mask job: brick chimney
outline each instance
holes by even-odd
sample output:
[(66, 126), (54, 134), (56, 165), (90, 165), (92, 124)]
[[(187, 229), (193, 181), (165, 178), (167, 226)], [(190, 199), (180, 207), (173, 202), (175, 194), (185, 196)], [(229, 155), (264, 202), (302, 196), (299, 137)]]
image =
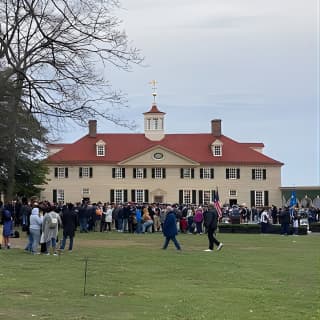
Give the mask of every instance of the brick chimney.
[(214, 136), (221, 136), (222, 132), (221, 134), (221, 119), (215, 119), (211, 121), (211, 125), (212, 133)]
[(89, 137), (91, 137), (95, 138), (97, 133), (97, 120), (89, 120), (88, 124), (89, 126)]

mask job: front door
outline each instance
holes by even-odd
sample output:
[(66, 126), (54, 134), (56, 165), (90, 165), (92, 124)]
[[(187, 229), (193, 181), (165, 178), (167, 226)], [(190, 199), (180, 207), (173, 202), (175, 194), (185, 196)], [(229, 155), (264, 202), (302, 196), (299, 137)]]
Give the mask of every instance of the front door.
[(232, 207), (232, 205), (236, 205), (237, 203), (237, 199), (230, 199), (229, 202), (230, 207)]
[(156, 195), (155, 197), (154, 195), (154, 203), (163, 203), (163, 196)]

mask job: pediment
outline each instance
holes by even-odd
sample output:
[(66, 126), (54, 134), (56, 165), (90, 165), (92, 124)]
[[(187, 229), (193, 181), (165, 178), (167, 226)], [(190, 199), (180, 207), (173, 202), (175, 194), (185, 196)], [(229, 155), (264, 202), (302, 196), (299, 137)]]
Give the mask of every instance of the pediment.
[(158, 188), (157, 189), (151, 190), (150, 189), (150, 194), (154, 196), (155, 195), (166, 195), (167, 193), (168, 192), (162, 189)]
[(100, 140), (96, 142), (96, 145), (106, 145), (105, 140), (104, 142), (101, 138)]
[(223, 145), (223, 142), (221, 140), (217, 139), (215, 139), (212, 143), (211, 145)]
[(167, 148), (160, 146), (156, 146), (151, 148), (124, 160), (118, 163), (119, 165), (140, 166), (198, 166), (199, 163), (176, 152)]

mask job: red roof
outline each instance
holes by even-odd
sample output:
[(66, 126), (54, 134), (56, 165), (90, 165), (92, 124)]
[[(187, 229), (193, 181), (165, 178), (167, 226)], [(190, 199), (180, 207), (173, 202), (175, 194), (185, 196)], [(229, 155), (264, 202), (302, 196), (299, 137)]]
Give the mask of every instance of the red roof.
[(70, 144), (68, 143), (51, 143), (47, 144), (47, 147), (57, 148), (64, 147)]
[(166, 114), (163, 112), (159, 111), (159, 109), (158, 109), (156, 104), (153, 104), (151, 108), (148, 112), (143, 113), (143, 114), (147, 114), (151, 113), (155, 114), (153, 113), (162, 114)]
[[(224, 165), (228, 164), (241, 165), (272, 165), (279, 166), (284, 164), (252, 149), (252, 146), (264, 146), (260, 143), (240, 143), (229, 138), (223, 135), (216, 137), (210, 133), (200, 134), (166, 134), (164, 138), (160, 141), (152, 141), (146, 138), (144, 134), (111, 134), (99, 134), (94, 138), (87, 135), (75, 142), (64, 146), (64, 149), (52, 155), (48, 158), (48, 163), (63, 164), (76, 163), (81, 164), (98, 163), (115, 164), (146, 151), (154, 147), (163, 147), (190, 159), (203, 165)], [(211, 150), (211, 144), (217, 139), (223, 143), (221, 157), (213, 157)], [(106, 144), (106, 155), (102, 157), (96, 157), (96, 144), (99, 140), (103, 140)]]

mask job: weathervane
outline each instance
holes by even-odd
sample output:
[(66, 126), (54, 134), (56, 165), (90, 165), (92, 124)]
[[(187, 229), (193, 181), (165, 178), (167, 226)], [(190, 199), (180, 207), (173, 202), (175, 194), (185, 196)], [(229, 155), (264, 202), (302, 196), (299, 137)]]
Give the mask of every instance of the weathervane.
[(156, 98), (157, 94), (156, 91), (157, 87), (155, 86), (159, 83), (155, 80), (153, 80), (149, 82), (150, 85), (151, 83), (153, 92), (152, 94), (154, 99), (154, 104), (156, 104)]

